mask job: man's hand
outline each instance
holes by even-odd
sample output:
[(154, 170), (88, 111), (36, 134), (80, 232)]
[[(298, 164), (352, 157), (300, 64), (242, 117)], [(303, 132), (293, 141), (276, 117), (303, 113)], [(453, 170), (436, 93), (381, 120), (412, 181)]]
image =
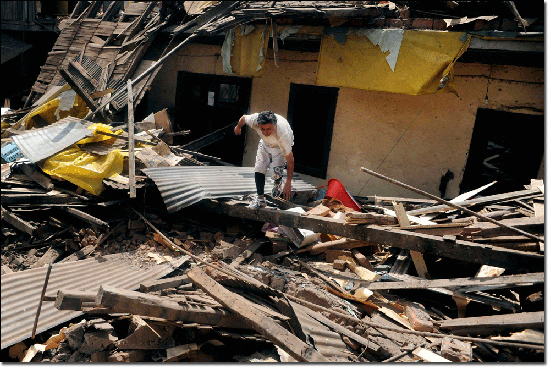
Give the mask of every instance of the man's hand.
[(237, 135), (240, 135), (241, 133), (241, 129), (245, 124), (245, 115), (244, 115), (239, 119), (238, 123), (234, 129), (234, 133)]
[(292, 198), (291, 181), (289, 180), (286, 181), (283, 191), (283, 198), (286, 200), (290, 200), (291, 196)]

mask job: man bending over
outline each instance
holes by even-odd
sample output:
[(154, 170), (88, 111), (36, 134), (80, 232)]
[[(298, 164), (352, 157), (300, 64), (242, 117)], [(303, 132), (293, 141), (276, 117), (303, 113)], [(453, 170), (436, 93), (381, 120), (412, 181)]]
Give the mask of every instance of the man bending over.
[[(282, 194), (285, 200), (291, 199), (291, 183), (294, 167), (294, 159), (292, 151), (293, 142), (294, 142), (293, 132), (287, 120), (283, 117), (270, 111), (269, 111), (242, 116), (234, 130), (236, 135), (241, 135), (241, 129), (245, 124), (256, 130), (261, 138), (257, 150), (255, 166), (255, 179), (257, 195), (248, 207), (254, 209), (266, 206), (264, 195), (265, 180), (265, 176), (269, 167), (271, 168), (271, 174), (274, 184), (272, 192), (272, 197), (278, 197)], [(283, 178), (283, 171), (285, 167), (285, 160), (287, 165), (287, 176), (284, 188), (282, 188)]]

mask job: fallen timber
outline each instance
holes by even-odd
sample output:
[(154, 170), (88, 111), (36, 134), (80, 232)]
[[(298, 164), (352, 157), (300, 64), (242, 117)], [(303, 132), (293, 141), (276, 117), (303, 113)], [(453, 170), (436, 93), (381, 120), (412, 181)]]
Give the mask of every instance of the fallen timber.
[(426, 234), (412, 233), (408, 231), (371, 225), (346, 225), (342, 222), (329, 218), (323, 217), (303, 216), (298, 213), (262, 208), (255, 210), (250, 210), (244, 205), (237, 202), (219, 202), (211, 200), (202, 202), (197, 207), (230, 216), (249, 219), (297, 228), (308, 229), (318, 233), (327, 233), (353, 239), (410, 250), (442, 257), (446, 257), (464, 261), (500, 267), (508, 269), (534, 271), (544, 271), (544, 256), (536, 254), (524, 252), (493, 246), (478, 244), (466, 241), (450, 239)]

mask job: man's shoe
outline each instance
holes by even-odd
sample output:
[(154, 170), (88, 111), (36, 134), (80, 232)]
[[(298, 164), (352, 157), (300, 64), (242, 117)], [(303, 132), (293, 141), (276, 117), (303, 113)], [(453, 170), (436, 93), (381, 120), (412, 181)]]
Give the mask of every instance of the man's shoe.
[(254, 196), (251, 203), (248, 206), (249, 209), (251, 209), (255, 210), (260, 208), (260, 207), (264, 208), (267, 206), (266, 202), (264, 198), (259, 198), (258, 196)]
[(283, 190), (282, 185), (283, 179), (282, 177), (274, 181), (274, 186), (272, 190), (272, 197), (277, 198), (281, 196)]

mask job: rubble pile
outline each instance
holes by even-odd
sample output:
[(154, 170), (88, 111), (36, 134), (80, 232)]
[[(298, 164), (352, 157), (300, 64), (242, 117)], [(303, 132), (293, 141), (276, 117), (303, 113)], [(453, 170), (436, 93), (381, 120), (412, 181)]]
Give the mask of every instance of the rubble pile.
[[(13, 275), (24, 275), (53, 264), (53, 275), (62, 266), (124, 254), (126, 261), (141, 270), (174, 262), (171, 273), (142, 282), (135, 288), (118, 287), (113, 279), (98, 280), (97, 286), (47, 288), (42, 307), (53, 304), (58, 311), (73, 311), (78, 315), (65, 323), (55, 323), (32, 338), (23, 339), (3, 349), (4, 361), (99, 362), (291, 362), (295, 361), (380, 362), (466, 362), (539, 361), (543, 359), (543, 301), (542, 244), (500, 227), (437, 204), (397, 198), (376, 197), (358, 198), (361, 212), (345, 206), (339, 200), (327, 197), (305, 203), (298, 214), (294, 203), (271, 198), (269, 207), (250, 212), (243, 201), (205, 201), (175, 214), (166, 213), (152, 183), (141, 188), (147, 198), (144, 205), (123, 197), (124, 193), (114, 188), (105, 192), (112, 200), (70, 189), (65, 182), (53, 180), (55, 194), (50, 194), (16, 167), (2, 183), (3, 196), (21, 186), (55, 197), (64, 191), (79, 200), (78, 204), (38, 204), (28, 194), (24, 201), (3, 203), (2, 275), (3, 291)], [(452, 248), (468, 243), (499, 251), (502, 256), (521, 254), (540, 256), (541, 267), (531, 268), (532, 260), (507, 268), (413, 250), (360, 238), (360, 228), (400, 233), (402, 244), (414, 237), (436, 239)], [(501, 223), (525, 230), (542, 239), (544, 220), (539, 215), (539, 203), (544, 199), (539, 180), (522, 191), (511, 192), (507, 198), (497, 195), (464, 200), (480, 214), (497, 217)], [(326, 232), (313, 235), (298, 227), (258, 222), (271, 220), (267, 214), (287, 215), (313, 221), (331, 222), (354, 235), (346, 237)], [(266, 217), (253, 220), (240, 216), (240, 210)], [(219, 213), (224, 206), (233, 213), (224, 215)], [(508, 259), (494, 257), (496, 263), (507, 263)], [(410, 221), (404, 223), (401, 208)], [(19, 227), (14, 218), (26, 224)]]

